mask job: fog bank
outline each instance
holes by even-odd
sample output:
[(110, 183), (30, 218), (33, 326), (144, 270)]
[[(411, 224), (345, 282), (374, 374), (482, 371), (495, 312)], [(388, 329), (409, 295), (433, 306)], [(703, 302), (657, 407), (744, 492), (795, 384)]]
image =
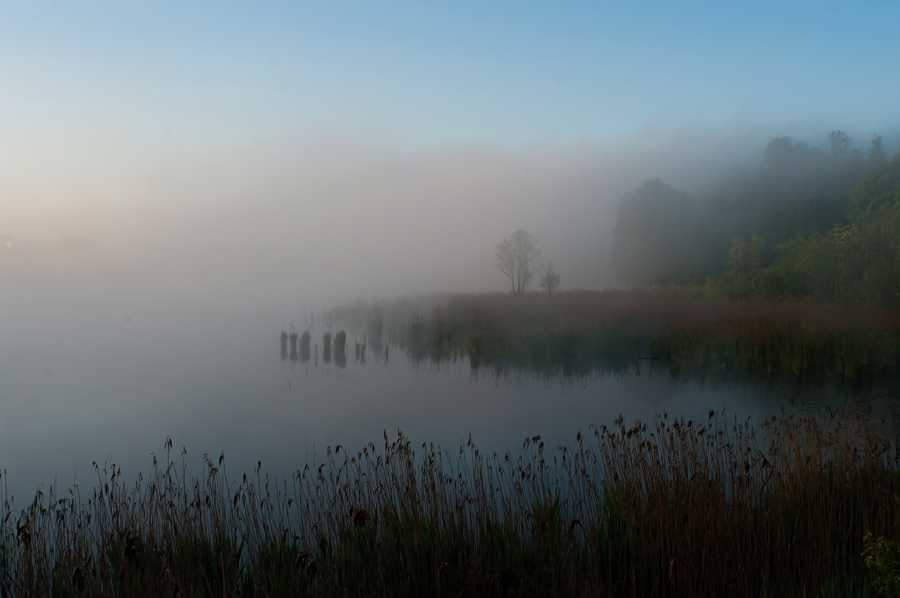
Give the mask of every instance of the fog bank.
[(609, 260), (610, 234), (620, 196), (648, 178), (660, 177), (678, 189), (699, 193), (723, 173), (759, 165), (766, 140), (788, 133), (817, 144), (828, 126), (785, 124), (716, 132), (693, 126), (651, 127), (634, 139), (613, 143), (554, 144), (552, 140), (517, 148), (463, 146), (410, 149), (388, 139), (336, 135), (304, 143), (282, 139), (222, 155), (143, 154), (133, 148), (61, 148), (57, 157), (71, 155), (72, 160), (48, 159), (40, 169), (27, 151), (11, 156), (0, 175), (0, 233), (13, 240), (0, 265), (5, 289), (24, 293), (62, 288), (68, 293), (95, 291), (195, 307), (246, 303), (319, 306), (354, 298), (437, 291), (488, 291), (505, 289), (505, 279), (494, 264), (494, 245), (518, 228), (531, 231), (541, 247), (540, 261), (553, 260), (562, 274), (562, 288), (601, 288), (617, 285)]

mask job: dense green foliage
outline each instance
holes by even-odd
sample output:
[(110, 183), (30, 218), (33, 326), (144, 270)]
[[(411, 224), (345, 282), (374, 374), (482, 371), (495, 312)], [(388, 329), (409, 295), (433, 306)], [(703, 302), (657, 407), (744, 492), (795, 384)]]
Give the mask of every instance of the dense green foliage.
[(695, 234), (696, 208), (685, 193), (680, 193), (658, 179), (646, 182), (625, 197), (617, 208), (617, 224), (614, 231), (613, 256), (618, 275), (630, 285), (641, 286), (659, 281), (669, 282), (692, 277), (692, 269), (698, 260), (691, 252), (697, 247), (690, 241)]
[(865, 548), (863, 552), (864, 562), (866, 566), (873, 574), (875, 578), (875, 588), (881, 595), (894, 596), (900, 595), (900, 563), (897, 558), (900, 554), (900, 543), (887, 540), (883, 537), (875, 537), (872, 533), (867, 531), (864, 537), (864, 544)]
[(651, 596), (742, 597), (874, 595), (873, 583), (891, 583), (893, 542), (900, 536), (900, 519), (892, 497), (900, 488), (893, 433), (870, 413), (850, 410), (739, 422), (712, 412), (704, 422), (660, 414), (652, 424), (616, 422), (578, 434), (570, 447), (546, 448), (538, 436), (526, 440), (519, 454), (484, 454), (470, 441), (451, 453), (424, 444), (419, 453), (404, 436), (351, 453), (339, 446), (319, 465), (300, 469), (283, 481), (256, 473), (228, 478), (222, 458), (205, 458), (205, 474), (194, 478), (171, 459), (169, 440), (164, 461), (129, 485), (116, 467), (99, 470), (95, 487), (50, 488), (17, 511), (0, 490), (0, 591), (4, 597), (49, 596), (213, 597), (316, 596)]
[(829, 149), (819, 148), (788, 138), (773, 139), (766, 148), (763, 164), (758, 170), (729, 177), (710, 196), (694, 201), (657, 180), (649, 181), (624, 197), (619, 207), (613, 243), (613, 258), (623, 281), (635, 286), (671, 282), (704, 283), (709, 296), (876, 303), (892, 307), (900, 304), (900, 154), (887, 161), (880, 137), (875, 137), (867, 153), (853, 149), (850, 138), (839, 130), (828, 134)]

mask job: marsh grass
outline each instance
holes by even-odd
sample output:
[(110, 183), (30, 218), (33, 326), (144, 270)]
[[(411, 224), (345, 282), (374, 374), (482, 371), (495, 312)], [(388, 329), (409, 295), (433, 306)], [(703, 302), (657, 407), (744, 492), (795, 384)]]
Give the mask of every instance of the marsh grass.
[(427, 317), (415, 311), (407, 315), (404, 326), (395, 326), (396, 337), (414, 360), (452, 361), (466, 356), (474, 368), (485, 367), (500, 369), (511, 367), (568, 374), (588, 374), (597, 369), (626, 371), (642, 360), (661, 360), (674, 371), (709, 368), (767, 373), (789, 373), (795, 376), (830, 373), (852, 381), (884, 372), (895, 373), (900, 359), (900, 315), (876, 308), (856, 309), (844, 306), (798, 303), (718, 300), (668, 293), (609, 291), (605, 292), (567, 291), (550, 298), (536, 293), (518, 297), (505, 294), (453, 295), (445, 298)]
[(343, 447), (329, 448), (321, 465), (302, 468), (284, 480), (261, 474), (262, 466), (233, 480), (227, 474), (223, 457), (203, 456), (204, 476), (188, 476), (186, 451), (176, 460), (168, 440), (164, 462), (154, 461), (148, 475), (126, 483), (116, 466), (99, 468), (94, 488), (51, 488), (21, 510), (12, 510), (4, 490), (0, 526), (0, 588), (5, 596), (584, 596), (832, 596), (872, 594), (861, 556), (865, 532), (892, 539), (900, 538), (900, 520), (893, 496), (900, 491), (896, 440), (885, 425), (864, 412), (846, 410), (740, 422), (712, 412), (703, 422), (662, 414), (649, 424), (618, 421), (577, 435), (572, 446), (547, 448), (539, 436), (527, 439), (517, 454), (485, 454), (471, 440), (451, 454), (426, 443), (417, 448), (401, 433), (378, 449), (373, 442), (352, 455)]

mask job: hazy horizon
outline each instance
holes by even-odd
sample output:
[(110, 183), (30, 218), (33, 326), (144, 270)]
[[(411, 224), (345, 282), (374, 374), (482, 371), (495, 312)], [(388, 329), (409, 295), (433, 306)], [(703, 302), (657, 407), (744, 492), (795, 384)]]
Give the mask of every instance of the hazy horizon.
[[(170, 286), (170, 297), (182, 290), (215, 303), (229, 295), (266, 302), (265, 295), (291, 295), (317, 306), (363, 297), (393, 297), (410, 293), (505, 290), (505, 280), (494, 264), (493, 246), (517, 228), (531, 231), (542, 250), (540, 261), (553, 260), (563, 275), (563, 288), (603, 288), (619, 285), (609, 263), (609, 241), (618, 199), (645, 180), (657, 177), (697, 198), (732, 172), (758, 168), (766, 141), (781, 131), (813, 144), (824, 145), (826, 131), (811, 135), (814, 125), (720, 132), (688, 126), (651, 130), (623, 145), (538, 143), (517, 149), (472, 145), (410, 150), (388, 141), (332, 139), (309, 145), (278, 141), (237, 152), (215, 152), (188, 160), (132, 161), (101, 184), (103, 165), (45, 180), (15, 176), (4, 179), (8, 200), (0, 208), (1, 234), (12, 235), (16, 249), (28, 248), (30, 265), (56, 264), (53, 277), (40, 268), (4, 269), (8, 280), (23, 290), (33, 285), (80, 281), (123, 289), (142, 280)], [(897, 140), (887, 136), (888, 149)], [(867, 139), (855, 141), (864, 150)]]
[(562, 288), (602, 288), (618, 284), (609, 262), (609, 236), (618, 199), (650, 177), (698, 197), (731, 171), (758, 167), (767, 140), (787, 135), (820, 146), (831, 129), (847, 131), (863, 151), (874, 134), (884, 135), (889, 153), (900, 145), (900, 125), (893, 105), (900, 83), (887, 75), (899, 43), (891, 28), (900, 11), (893, 3), (770, 4), (529, 5), (464, 3), (451, 6), (388, 2), (373, 6), (275, 2), (256, 6), (161, 3), (151, 6), (47, 3), (5, 4), (0, 15), (0, 232), (33, 253), (30, 263), (54, 262), (52, 275), (29, 268), (3, 269), (7, 289), (47, 288), (46, 284), (149, 286), (159, 295), (266, 301), (290, 295), (318, 305), (360, 297), (393, 296), (416, 292), (504, 290), (505, 280), (494, 264), (493, 247), (516, 229), (528, 229), (562, 274)]

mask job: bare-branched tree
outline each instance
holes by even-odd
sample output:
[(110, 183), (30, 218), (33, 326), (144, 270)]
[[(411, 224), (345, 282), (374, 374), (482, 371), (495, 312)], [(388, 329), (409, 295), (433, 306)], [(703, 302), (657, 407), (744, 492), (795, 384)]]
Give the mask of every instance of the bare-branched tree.
[(515, 258), (512, 247), (512, 244), (509, 238), (505, 238), (501, 243), (496, 246), (495, 253), (497, 260), (497, 266), (510, 280), (513, 293), (516, 293), (516, 277)]
[(509, 277), (513, 294), (524, 294), (533, 275), (532, 263), (539, 253), (536, 243), (531, 234), (526, 231), (520, 229), (497, 245), (495, 251), (498, 266), (505, 275)]
[(553, 262), (549, 260), (547, 267), (542, 269), (541, 283), (540, 286), (547, 291), (548, 297), (552, 297), (552, 294), (558, 291), (560, 287), (560, 275), (554, 266)]

